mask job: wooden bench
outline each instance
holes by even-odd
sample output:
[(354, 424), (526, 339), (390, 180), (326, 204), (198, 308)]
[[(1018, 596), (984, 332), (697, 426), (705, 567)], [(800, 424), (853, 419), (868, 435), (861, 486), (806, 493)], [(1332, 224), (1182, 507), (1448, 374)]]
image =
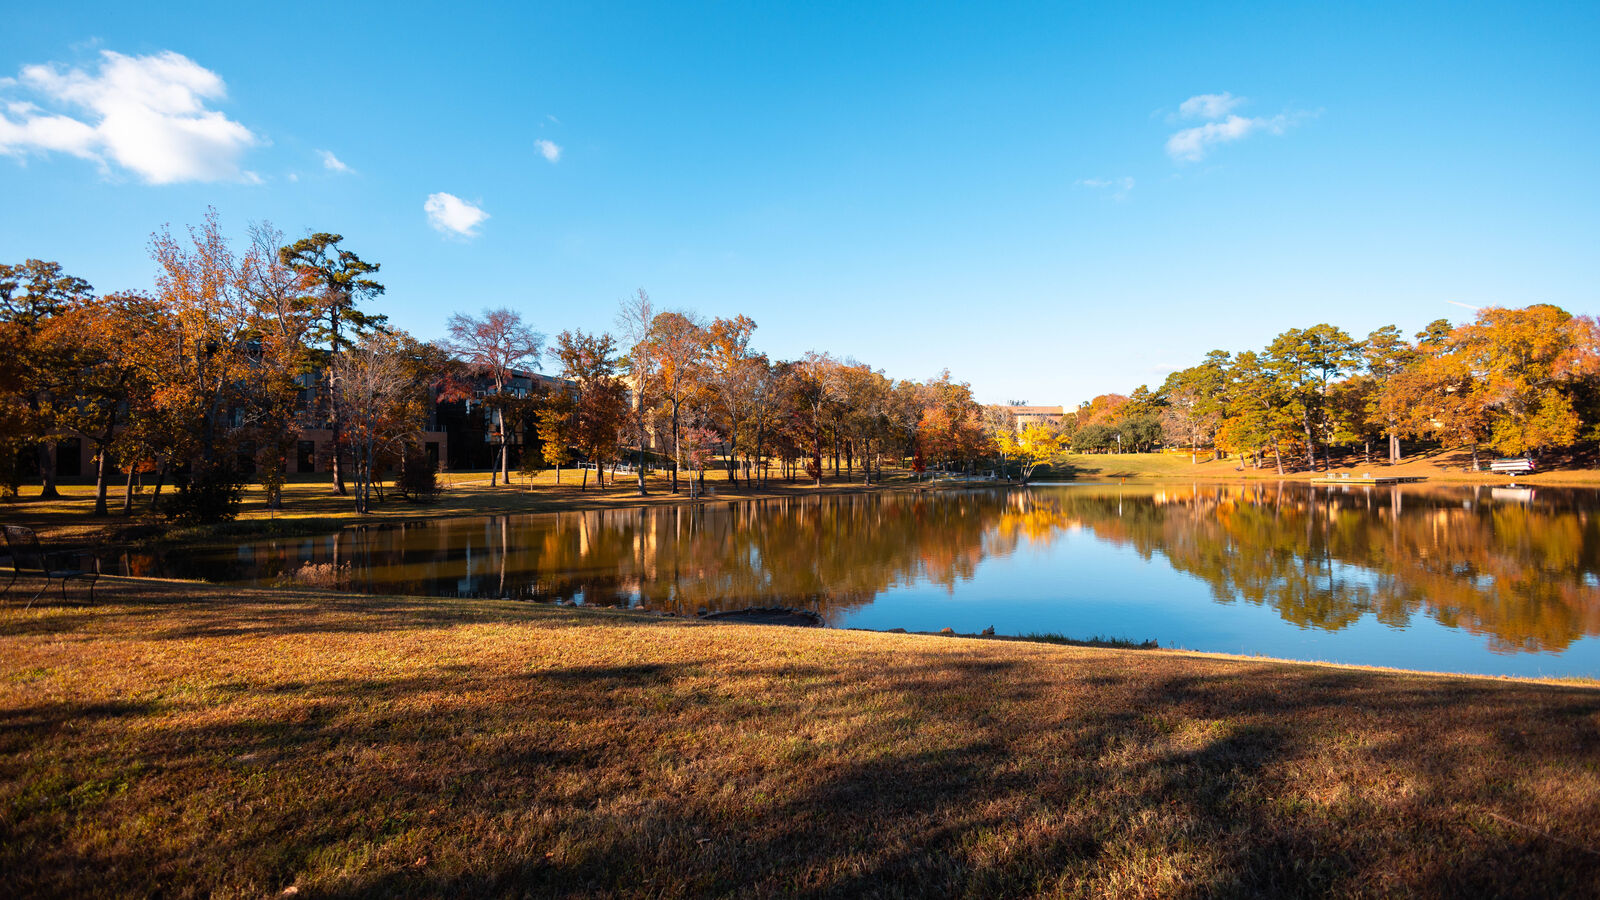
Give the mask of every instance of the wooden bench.
[(23, 526), (5, 525), (3, 529), (12, 564), (11, 579), (0, 596), (5, 596), (21, 575), (37, 575), (44, 579), (44, 584), (28, 602), (27, 609), (47, 590), (52, 580), (60, 580), (62, 597), (66, 599), (66, 583), (73, 579), (87, 580), (89, 584), (89, 600), (94, 601), (94, 586), (99, 577), (98, 564), (91, 570), (73, 567), (70, 555), (59, 552), (48, 552), (43, 549), (34, 530)]
[(1532, 458), (1506, 458), (1493, 460), (1490, 464), (1490, 468), (1493, 473), (1506, 475), (1527, 474), (1535, 471), (1536, 465)]

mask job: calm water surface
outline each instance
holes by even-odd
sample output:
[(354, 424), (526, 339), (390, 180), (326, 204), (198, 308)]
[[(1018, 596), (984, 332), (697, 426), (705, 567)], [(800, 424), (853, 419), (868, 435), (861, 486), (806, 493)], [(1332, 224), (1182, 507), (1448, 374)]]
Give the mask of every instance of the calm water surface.
[(834, 626), (1029, 633), (1157, 639), (1162, 646), (1426, 669), (1501, 674), (1600, 675), (1600, 491), (1414, 486), (1399, 489), (1287, 485), (1081, 485), (823, 497), (672, 508), (437, 520), (405, 525), (356, 526), (323, 538), (266, 541), (129, 562), (154, 573), (250, 585), (322, 582), (347, 590), (632, 605), (689, 613), (764, 604), (816, 608)]

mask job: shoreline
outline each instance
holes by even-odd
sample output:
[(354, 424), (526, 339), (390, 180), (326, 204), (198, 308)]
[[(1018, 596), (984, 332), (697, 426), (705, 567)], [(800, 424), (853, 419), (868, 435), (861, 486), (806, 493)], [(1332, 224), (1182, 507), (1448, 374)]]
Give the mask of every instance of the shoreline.
[[(363, 593), (304, 587), (239, 587), (190, 579), (102, 575), (96, 590), (109, 585), (170, 587), (176, 595), (186, 591), (196, 597), (213, 592), (274, 596), (300, 601), (317, 600), (357, 603), (380, 603), (435, 604), (443, 608), (465, 605), (492, 612), (496, 608), (531, 612), (566, 613), (583, 617), (632, 619), (641, 622), (672, 622), (680, 624), (753, 627), (841, 634), (856, 633), (895, 638), (919, 638), (1060, 647), (1217, 660), (1238, 663), (1259, 663), (1431, 678), (1476, 679), (1489, 681), (1600, 689), (1600, 676), (1527, 676), (1421, 669), (1186, 648), (1120, 638), (1087, 637), (1079, 638), (1055, 633), (999, 634), (831, 626), (814, 626), (718, 619), (736, 610), (701, 616), (655, 609), (522, 600)], [(48, 608), (59, 595), (47, 592), (36, 608)], [(16, 583), (24, 588), (33, 577), (23, 576)], [(81, 587), (75, 583), (69, 590), (69, 600)]]
[[(611, 609), (211, 586), (192, 582), (108, 578), (101, 601), (0, 606), (0, 714), (11, 724), (0, 740), (0, 809), (6, 825), (0, 864), (19, 895), (144, 895), (171, 890), (230, 896), (416, 896), (505, 894), (658, 896), (670, 884), (701, 894), (1038, 894), (1040, 873), (1088, 895), (1117, 895), (1133, 883), (1165, 895), (1203, 884), (1253, 885), (1268, 893), (1434, 893), (1440, 868), (1466, 875), (1467, 894), (1503, 895), (1531, 883), (1579, 896), (1597, 888), (1600, 693), (1591, 684), (1391, 671), (1180, 651), (1088, 648), (1022, 641), (723, 623)], [(1486, 858), (1516, 865), (1472, 868)]]

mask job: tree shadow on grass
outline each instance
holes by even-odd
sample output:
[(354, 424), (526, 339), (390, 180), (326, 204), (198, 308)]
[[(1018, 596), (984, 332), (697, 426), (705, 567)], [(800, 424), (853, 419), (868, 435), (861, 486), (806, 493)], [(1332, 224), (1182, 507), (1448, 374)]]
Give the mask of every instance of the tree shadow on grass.
[[(301, 674), (194, 705), (109, 708), (69, 728), (58, 712), (20, 711), (0, 726), (27, 727), (4, 771), (27, 784), (46, 760), (74, 784), (109, 782), (143, 764), (120, 796), (53, 815), (0, 820), (0, 864), (27, 893), (274, 893), (293, 883), (303, 896), (880, 896), (1165, 895), (1523, 894), (1600, 889), (1600, 871), (1580, 848), (1600, 844), (1594, 760), (1600, 752), (1600, 691), (1151, 655), (946, 642), (906, 643), (907, 651), (837, 649), (830, 665), (732, 653), (746, 632), (723, 631), (722, 653), (670, 660), (617, 654), (615, 661), (536, 659), (537, 666), (444, 663), (405, 677)], [(1497, 824), (1478, 809), (1529, 822), (1542, 833)], [(113, 837), (85, 843), (77, 832), (108, 822)], [(95, 872), (118, 872), (111, 888), (96, 888)]]

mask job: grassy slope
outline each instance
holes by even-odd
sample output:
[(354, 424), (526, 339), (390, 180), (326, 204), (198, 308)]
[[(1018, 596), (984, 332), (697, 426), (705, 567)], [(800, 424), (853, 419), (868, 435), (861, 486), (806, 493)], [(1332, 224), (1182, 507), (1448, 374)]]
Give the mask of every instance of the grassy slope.
[(0, 608), (0, 894), (262, 896), (295, 886), (300, 896), (492, 893), (543, 896), (813, 895), (1418, 894), (1439, 896), (1600, 894), (1600, 689), (1393, 673), (1245, 660), (931, 637), (717, 625), (529, 606), (221, 590), (170, 583), (121, 581), (101, 607)]
[[(1279, 476), (1269, 457), (1264, 468), (1258, 470), (1248, 465), (1240, 471), (1238, 459), (1211, 460), (1203, 453), (1198, 464), (1192, 463), (1188, 453), (1070, 454), (1063, 459), (1079, 479), (1114, 478), (1198, 478), (1203, 480), (1280, 479), (1307, 480), (1326, 476), (1325, 472), (1297, 471), (1286, 458), (1286, 475)], [(1448, 450), (1406, 457), (1401, 464), (1393, 466), (1381, 461), (1366, 465), (1356, 456), (1336, 461), (1331, 471), (1354, 474), (1421, 476), (1433, 481), (1494, 484), (1504, 484), (1513, 479), (1487, 472), (1470, 472), (1470, 455), (1464, 451)], [(1545, 485), (1600, 486), (1600, 469), (1564, 467), (1516, 477), (1517, 484)], [(1493, 456), (1486, 453), (1481, 459), (1486, 463)], [(1044, 478), (1050, 474), (1041, 470)]]

